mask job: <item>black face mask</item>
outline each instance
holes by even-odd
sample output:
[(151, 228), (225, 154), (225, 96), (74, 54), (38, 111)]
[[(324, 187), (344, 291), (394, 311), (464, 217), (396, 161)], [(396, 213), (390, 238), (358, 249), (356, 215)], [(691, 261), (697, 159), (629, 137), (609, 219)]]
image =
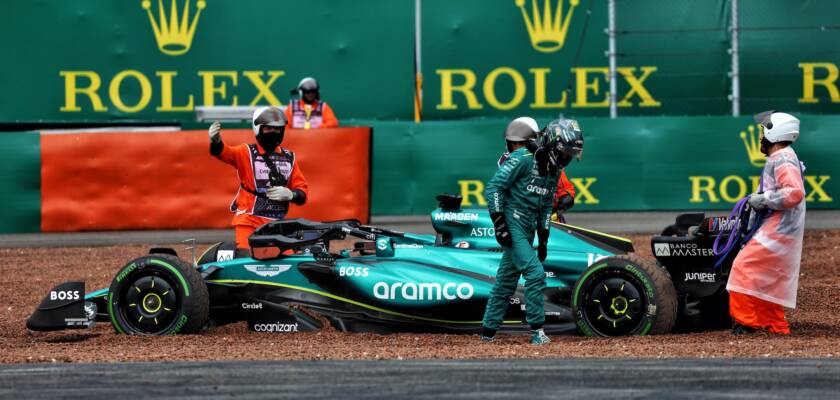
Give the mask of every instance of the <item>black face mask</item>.
[(313, 104), (317, 101), (319, 96), (318, 95), (317, 91), (311, 91), (306, 90), (302, 91), (302, 98), (306, 104)]
[(262, 148), (267, 152), (273, 152), (282, 141), (283, 139), (283, 133), (272, 133), (268, 134), (264, 133), (260, 133), (260, 134), (256, 136), (257, 141)]
[(768, 140), (764, 137), (762, 136), (760, 144), (760, 150), (765, 156), (769, 155), (769, 148), (774, 144)]

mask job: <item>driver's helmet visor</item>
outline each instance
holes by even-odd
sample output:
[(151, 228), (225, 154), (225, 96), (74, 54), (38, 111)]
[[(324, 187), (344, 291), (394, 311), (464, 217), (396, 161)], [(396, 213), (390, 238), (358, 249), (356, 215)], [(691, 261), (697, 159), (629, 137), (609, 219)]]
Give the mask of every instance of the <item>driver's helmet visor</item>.
[(583, 146), (582, 148), (582, 142), (579, 144), (569, 144), (557, 143), (557, 150), (561, 153), (570, 158), (576, 158), (579, 162), (582, 158)]
[(556, 144), (556, 149), (567, 157), (577, 159), (579, 162), (582, 158), (583, 146), (584, 141), (582, 133), (580, 129), (577, 125), (576, 121), (572, 121), (572, 125), (558, 133), (564, 136), (562, 140), (558, 140)]

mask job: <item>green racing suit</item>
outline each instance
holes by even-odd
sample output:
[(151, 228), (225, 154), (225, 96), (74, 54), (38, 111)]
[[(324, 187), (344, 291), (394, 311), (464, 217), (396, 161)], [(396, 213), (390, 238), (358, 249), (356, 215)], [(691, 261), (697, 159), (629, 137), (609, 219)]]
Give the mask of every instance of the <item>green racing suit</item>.
[(534, 236), (537, 229), (549, 230), (554, 196), (560, 174), (550, 173), (545, 176), (540, 176), (534, 155), (524, 146), (513, 152), (487, 184), (484, 194), (488, 200), (489, 213), (503, 213), (510, 231), (512, 247), (505, 247), (496, 276), (496, 281), (487, 304), (482, 326), (493, 331), (499, 330), (510, 301), (516, 290), (521, 275), (524, 279), (526, 320), (532, 329), (538, 329), (544, 324), (543, 290), (545, 286), (545, 276), (543, 267), (533, 247)]

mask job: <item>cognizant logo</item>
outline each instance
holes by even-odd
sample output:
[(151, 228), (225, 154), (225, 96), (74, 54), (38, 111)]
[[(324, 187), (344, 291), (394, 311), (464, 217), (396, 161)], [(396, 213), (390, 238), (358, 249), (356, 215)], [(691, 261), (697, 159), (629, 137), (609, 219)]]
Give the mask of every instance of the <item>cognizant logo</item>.
[(373, 294), (377, 299), (390, 300), (394, 300), (398, 299), (415, 301), (424, 300), (454, 300), (458, 299), (465, 300), (470, 299), (474, 294), (474, 289), (472, 285), (466, 282), (458, 284), (450, 282), (444, 284), (436, 283), (427, 283), (397, 282), (389, 284), (385, 282), (377, 282), (373, 287)]
[(252, 329), (257, 332), (271, 332), (269, 333), (278, 332), (298, 332), (298, 323), (285, 323), (275, 322), (273, 323), (261, 323), (253, 324)]

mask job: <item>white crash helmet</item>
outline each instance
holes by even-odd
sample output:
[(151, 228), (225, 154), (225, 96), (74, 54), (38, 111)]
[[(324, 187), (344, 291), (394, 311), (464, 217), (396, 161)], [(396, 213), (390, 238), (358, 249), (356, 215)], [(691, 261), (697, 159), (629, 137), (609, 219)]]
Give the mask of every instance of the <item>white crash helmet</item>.
[(784, 142), (784, 141), (795, 142), (799, 136), (800, 120), (790, 114), (772, 111), (768, 111), (754, 115), (755, 121), (763, 127), (763, 135), (769, 142), (773, 143)]
[(504, 136), (507, 141), (514, 142), (521, 142), (534, 139), (539, 131), (538, 123), (532, 117), (519, 117), (510, 122), (505, 129)]
[(261, 126), (285, 127), (287, 123), (285, 114), (277, 106), (268, 106), (266, 107), (261, 107), (256, 109), (253, 114), (253, 122), (252, 126), (255, 135), (259, 135)]

